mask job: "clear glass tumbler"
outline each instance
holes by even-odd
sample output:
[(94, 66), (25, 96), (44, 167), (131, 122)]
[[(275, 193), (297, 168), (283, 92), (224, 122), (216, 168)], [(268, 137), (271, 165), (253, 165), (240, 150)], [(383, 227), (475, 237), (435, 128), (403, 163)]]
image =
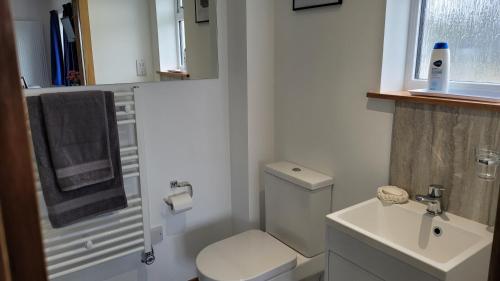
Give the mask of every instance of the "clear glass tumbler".
[(500, 155), (498, 151), (493, 150), (489, 147), (480, 147), (476, 148), (476, 172), (477, 176), (483, 179), (488, 180), (495, 180), (498, 166), (500, 162)]

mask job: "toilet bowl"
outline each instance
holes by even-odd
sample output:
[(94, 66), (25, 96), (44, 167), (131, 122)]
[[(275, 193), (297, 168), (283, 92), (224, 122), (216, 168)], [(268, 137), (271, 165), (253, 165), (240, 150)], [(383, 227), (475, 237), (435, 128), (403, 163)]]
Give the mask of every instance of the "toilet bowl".
[(209, 245), (200, 252), (195, 260), (200, 281), (291, 281), (300, 280), (321, 273), (325, 267), (324, 251), (325, 247), (325, 216), (331, 212), (331, 197), (333, 185), (333, 178), (289, 162), (280, 162), (267, 165), (265, 171), (266, 232), (259, 230), (250, 230)]

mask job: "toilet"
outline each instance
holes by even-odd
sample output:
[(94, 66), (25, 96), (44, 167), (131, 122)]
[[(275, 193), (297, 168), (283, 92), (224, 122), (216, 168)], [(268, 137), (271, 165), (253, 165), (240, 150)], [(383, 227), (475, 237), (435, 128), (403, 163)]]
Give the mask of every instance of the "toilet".
[(266, 232), (259, 230), (250, 230), (233, 236), (210, 245), (203, 249), (195, 259), (200, 281), (284, 281), (301, 280), (317, 275), (325, 269), (325, 216), (331, 212), (333, 181), (331, 177), (322, 174), (289, 162), (280, 162), (267, 165), (265, 169), (265, 208)]

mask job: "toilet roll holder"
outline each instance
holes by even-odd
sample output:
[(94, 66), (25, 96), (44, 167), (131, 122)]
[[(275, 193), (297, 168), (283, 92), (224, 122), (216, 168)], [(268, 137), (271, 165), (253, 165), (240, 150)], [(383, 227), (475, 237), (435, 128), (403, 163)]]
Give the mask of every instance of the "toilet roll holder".
[[(193, 187), (189, 182), (185, 181), (180, 182), (176, 180), (170, 182), (170, 188), (174, 190), (182, 188), (187, 188), (191, 198), (193, 198), (194, 190), (193, 192)], [(165, 200), (165, 202), (173, 211), (173, 205), (171, 201), (169, 199), (173, 196), (174, 196), (181, 193), (177, 193), (169, 196), (167, 200)]]

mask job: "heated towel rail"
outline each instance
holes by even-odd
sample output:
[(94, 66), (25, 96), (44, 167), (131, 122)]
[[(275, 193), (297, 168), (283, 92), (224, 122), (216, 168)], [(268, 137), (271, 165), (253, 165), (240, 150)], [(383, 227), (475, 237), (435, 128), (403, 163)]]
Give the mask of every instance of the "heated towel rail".
[(48, 275), (49, 280), (66, 275), (121, 257), (134, 253), (142, 252), (144, 256), (151, 258), (152, 248), (151, 243), (147, 187), (144, 160), (144, 147), (142, 143), (141, 125), (135, 110), (135, 93), (131, 92), (115, 92), (115, 99), (116, 111), (120, 142), (120, 150), (124, 182), (128, 203), (128, 208), (96, 217), (73, 225), (57, 229), (52, 228), (47, 216), (47, 212), (39, 179), (36, 171), (37, 187), (41, 218), (41, 223)]

